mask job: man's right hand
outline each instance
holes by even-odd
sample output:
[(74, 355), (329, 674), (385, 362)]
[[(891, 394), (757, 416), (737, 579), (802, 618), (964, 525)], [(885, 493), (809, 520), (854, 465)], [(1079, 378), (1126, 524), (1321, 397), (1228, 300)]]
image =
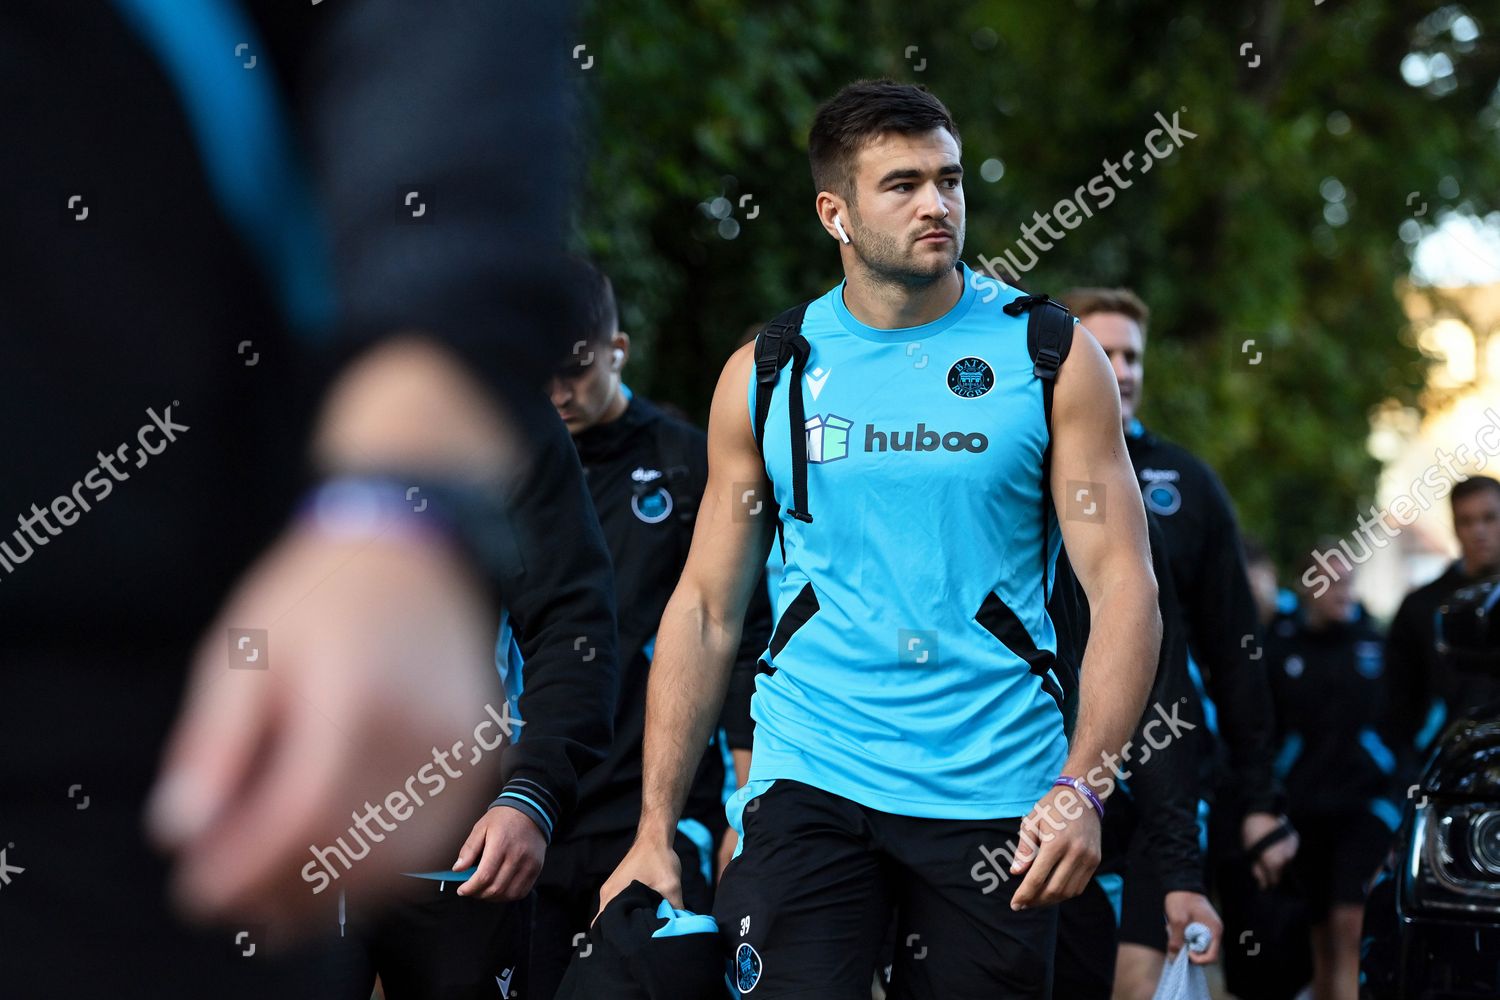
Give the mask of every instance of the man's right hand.
[[(437, 747), (462, 747), (485, 708), (501, 696), (493, 662), (495, 617), (467, 566), (445, 542), (390, 536), (367, 540), (334, 538), (296, 526), (249, 572), (199, 646), (191, 685), (162, 766), (149, 818), (157, 842), (176, 852), (174, 880), (177, 897), (195, 916), (314, 920), (326, 913), (327, 899), (306, 873), (314, 857), (308, 845), (333, 845), (340, 836), (353, 843), (350, 819), (394, 793), (416, 792), (414, 773), (434, 766)], [(429, 791), (419, 815), (382, 833), (365, 860), (331, 867), (339, 888), (352, 884), (370, 891), (400, 883), (403, 871), (420, 870), (450, 848), (493, 792), (496, 758), (484, 765), (464, 755), (458, 772), (433, 770), (446, 794)], [(234, 669), (226, 636), (239, 627), (263, 627), (268, 646), (262, 669)]]
[(637, 840), (600, 890), (600, 913), (610, 901), (634, 881), (638, 881), (660, 893), (676, 909), (684, 908), (681, 880), (681, 864), (676, 852), (669, 847), (653, 845)]

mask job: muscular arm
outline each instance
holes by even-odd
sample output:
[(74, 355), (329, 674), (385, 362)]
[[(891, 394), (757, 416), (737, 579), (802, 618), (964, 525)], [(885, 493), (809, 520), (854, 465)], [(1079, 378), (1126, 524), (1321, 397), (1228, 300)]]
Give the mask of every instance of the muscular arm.
[[(1123, 440), (1116, 383), (1103, 351), (1088, 332), (1079, 328), (1054, 390), (1051, 492), (1059, 501), (1063, 539), (1077, 577), (1088, 599), (1091, 635), (1081, 668), (1078, 715), (1064, 772), (1082, 776), (1098, 766), (1105, 753), (1118, 753), (1139, 720), (1155, 671), (1161, 637), (1157, 586), (1151, 567), (1144, 508)], [(1080, 505), (1077, 494), (1081, 488), (1091, 491)], [(1085, 514), (1092, 499), (1096, 509)]]
[[(1147, 543), (1145, 512), (1123, 441), (1117, 387), (1105, 354), (1085, 329), (1075, 328), (1072, 348), (1058, 375), (1053, 402), (1051, 492), (1057, 500), (1065, 547), (1088, 602), (1091, 636), (1080, 667), (1079, 708), (1063, 773), (1079, 778), (1094, 773), (1090, 786), (1101, 782), (1106, 754), (1117, 754), (1138, 722), (1155, 672), (1161, 634), (1158, 595)], [(1010, 903), (1015, 910), (1060, 902), (1082, 892), (1100, 861), (1100, 825), (1091, 808), (1080, 806), (1073, 788), (1052, 788), (1033, 808), (1021, 823), (1022, 842), (1010, 872), (1026, 874)], [(1070, 820), (1057, 835), (1043, 828), (1055, 808)]]
[(642, 810), (636, 842), (670, 849), (691, 777), (722, 705), (752, 591), (760, 581), (772, 523), (768, 510), (751, 517), (739, 496), (751, 484), (766, 491), (764, 468), (752, 431), (745, 391), (753, 369), (752, 344), (733, 354), (723, 372), (712, 403), (709, 425), (709, 477), (686, 566), (662, 616), (649, 683), (643, 757)]
[[(1202, 893), (1202, 858), (1198, 847), (1196, 812), (1199, 795), (1198, 759), (1192, 748), (1181, 741), (1166, 747), (1129, 771), (1142, 818), (1136, 836), (1148, 841), (1165, 890)], [(1149, 702), (1163, 707), (1171, 716), (1184, 716), (1189, 725), (1199, 726), (1201, 719), (1186, 668), (1185, 637), (1166, 554), (1165, 543), (1154, 520), (1148, 519), (1154, 573), (1158, 582), (1163, 631)], [(1049, 611), (1059, 630), (1060, 654), (1066, 647), (1069, 662), (1077, 663), (1088, 644), (1088, 612), (1065, 552), (1058, 559), (1056, 580)], [(1143, 727), (1160, 717), (1149, 707), (1131, 737), (1132, 746), (1139, 748), (1149, 745)], [(1112, 811), (1106, 818), (1106, 826), (1115, 820)]]

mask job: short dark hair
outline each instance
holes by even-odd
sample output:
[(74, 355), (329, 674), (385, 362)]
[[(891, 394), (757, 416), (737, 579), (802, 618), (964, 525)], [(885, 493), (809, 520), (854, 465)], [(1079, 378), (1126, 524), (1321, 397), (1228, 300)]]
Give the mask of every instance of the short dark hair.
[(1063, 295), (1062, 300), (1075, 316), (1081, 317), (1095, 313), (1118, 313), (1136, 321), (1144, 337), (1148, 327), (1150, 312), (1143, 300), (1133, 291), (1127, 288), (1079, 287), (1070, 290)]
[(590, 344), (607, 343), (618, 329), (618, 309), (611, 281), (595, 264), (585, 258), (569, 257), (566, 263), (568, 274), (567, 286), (575, 304), (569, 315), (579, 326), (571, 332), (570, 343), (581, 341)]
[(809, 133), (809, 158), (814, 185), (818, 191), (832, 191), (852, 201), (854, 194), (853, 179), (857, 154), (867, 142), (889, 132), (907, 135), (923, 133), (936, 129), (946, 129), (961, 146), (961, 137), (950, 112), (943, 103), (923, 86), (882, 79), (857, 81), (846, 86), (818, 108)]
[(1456, 483), (1450, 495), (1450, 504), (1455, 506), (1462, 499), (1490, 490), (1500, 494), (1500, 481), (1488, 476), (1477, 476), (1467, 478)]

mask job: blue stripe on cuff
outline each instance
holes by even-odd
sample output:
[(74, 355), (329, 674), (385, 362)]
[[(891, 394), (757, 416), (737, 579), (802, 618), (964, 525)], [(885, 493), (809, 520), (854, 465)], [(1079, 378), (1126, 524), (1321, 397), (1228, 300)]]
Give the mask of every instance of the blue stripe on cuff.
[(520, 793), (512, 791), (505, 791), (494, 801), (493, 806), (503, 806), (516, 809), (534, 820), (542, 828), (547, 840), (551, 842), (554, 826), (550, 817), (537, 802), (529, 797)]
[[(549, 816), (555, 816), (561, 812), (556, 798), (549, 789), (535, 781), (522, 777), (512, 777), (504, 786), (505, 790), (519, 791), (540, 800), (547, 809)], [(530, 786), (520, 789), (516, 786)]]

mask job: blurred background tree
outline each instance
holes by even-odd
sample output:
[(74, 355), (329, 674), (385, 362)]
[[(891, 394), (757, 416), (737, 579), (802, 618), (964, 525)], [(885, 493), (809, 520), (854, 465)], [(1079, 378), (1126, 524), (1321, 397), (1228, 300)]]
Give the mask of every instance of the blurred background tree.
[(979, 0), (970, 3), (834, 2), (752, 4), (743, 0), (639, 0), (626, 6), (591, 0), (582, 9), (578, 85), (587, 167), (575, 242), (613, 277), (634, 345), (630, 383), (702, 420), (723, 361), (753, 325), (839, 281), (838, 254), (814, 217), (805, 138), (816, 105), (852, 79), (882, 76), (926, 85), (950, 107), (962, 132), (968, 217), (967, 262), (1015, 247), (1020, 227), (1133, 150), (1139, 158), (1158, 112), (1198, 135), (1147, 173), (1125, 172), (1133, 184), (1049, 251), (1020, 283), (1055, 295), (1076, 284), (1129, 285), (1153, 307), (1142, 418), (1150, 427), (1196, 451), (1221, 473), (1245, 524), (1289, 566), (1320, 533), (1344, 534), (1372, 500), (1378, 464), (1366, 452), (1370, 411), (1384, 400), (1414, 403), (1426, 369), (1396, 295), (1417, 239), (1444, 206), (1482, 215), (1495, 209), (1500, 175), (1500, 6), (1383, 0), (1224, 3), (1213, 0)]

